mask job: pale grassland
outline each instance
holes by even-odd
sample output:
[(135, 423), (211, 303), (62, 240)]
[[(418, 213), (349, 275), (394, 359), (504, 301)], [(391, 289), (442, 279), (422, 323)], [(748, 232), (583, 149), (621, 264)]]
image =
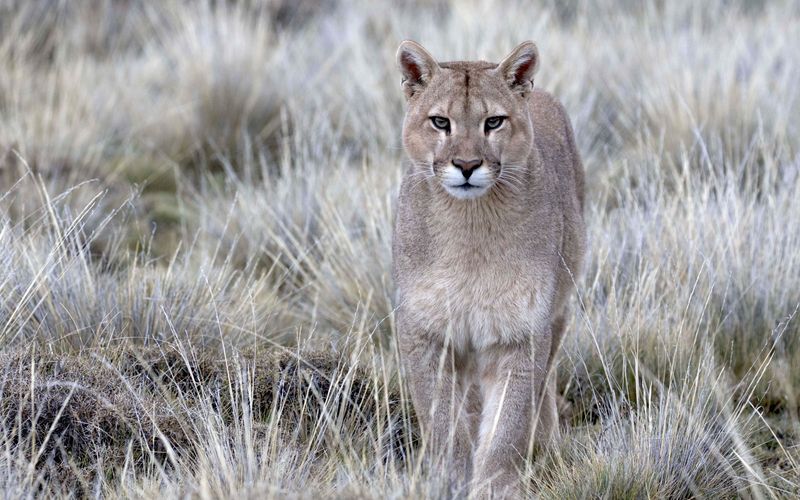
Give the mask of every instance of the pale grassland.
[(440, 59), (499, 59), (521, 40), (535, 39), (542, 57), (536, 84), (556, 94), (570, 112), (587, 172), (589, 243), (588, 268), (575, 279), (577, 300), (558, 370), (565, 441), (531, 459), (524, 473), (529, 490), (547, 498), (792, 497), (800, 493), (800, 121), (800, 6), (793, 1), (611, 2), (416, 1), (400, 7), (391, 2), (189, 2), (0, 0), (0, 490), (4, 497), (56, 495), (147, 497), (327, 496), (393, 498), (464, 495), (464, 485), (447, 485), (419, 440), (394, 350), (390, 270), (391, 227), (402, 153), (399, 137), (403, 106), (393, 52), (404, 37), (419, 40)]

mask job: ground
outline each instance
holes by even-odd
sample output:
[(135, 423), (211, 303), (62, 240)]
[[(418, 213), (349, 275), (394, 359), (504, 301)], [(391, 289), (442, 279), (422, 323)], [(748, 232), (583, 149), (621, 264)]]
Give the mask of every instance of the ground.
[(535, 39), (542, 59), (535, 84), (559, 97), (571, 117), (587, 173), (588, 265), (575, 280), (575, 299), (558, 371), (564, 441), (531, 457), (522, 473), (527, 491), (545, 498), (794, 497), (800, 493), (800, 340), (800, 175), (798, 113), (800, 109), (800, 7), (790, 1), (552, 2), (414, 0), (401, 6), (381, 0), (190, 2), (8, 0), (0, 3), (0, 490), (4, 496), (205, 497), (269, 496), (404, 497), (463, 495), (463, 485), (448, 485), (428, 459), (398, 366), (394, 336), (390, 250), (394, 206), (401, 175), (403, 99), (393, 55), (401, 39), (416, 39), (440, 59), (500, 59), (522, 40)]

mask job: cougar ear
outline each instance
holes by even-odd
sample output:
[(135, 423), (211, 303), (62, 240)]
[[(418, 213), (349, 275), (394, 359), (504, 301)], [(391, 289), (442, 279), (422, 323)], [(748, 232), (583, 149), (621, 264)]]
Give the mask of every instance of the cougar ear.
[(415, 42), (408, 40), (404, 40), (399, 46), (396, 56), (397, 64), (400, 69), (402, 76), (402, 87), (407, 99), (411, 97), (423, 89), (429, 82), (439, 68), (438, 64), (434, 59), (422, 46)]
[(538, 67), (539, 59), (538, 50), (535, 44), (531, 41), (525, 41), (516, 47), (498, 66), (497, 71), (505, 80), (511, 89), (522, 94), (523, 96), (531, 91), (533, 87), (533, 77)]

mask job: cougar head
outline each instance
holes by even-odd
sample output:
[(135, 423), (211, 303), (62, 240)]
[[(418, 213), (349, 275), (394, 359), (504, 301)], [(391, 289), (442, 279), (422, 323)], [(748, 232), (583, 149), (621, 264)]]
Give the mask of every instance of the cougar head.
[(497, 185), (513, 186), (521, 184), (533, 144), (533, 129), (528, 103), (533, 87), (533, 77), (538, 64), (538, 51), (534, 43), (528, 41), (519, 45), (499, 65), (482, 61), (439, 63), (420, 45), (412, 41), (403, 41), (397, 52), (397, 63), (402, 74), (402, 87), (408, 104), (403, 126), (403, 143), (405, 151), (420, 175), (434, 179), (452, 197), (463, 200), (480, 198)]

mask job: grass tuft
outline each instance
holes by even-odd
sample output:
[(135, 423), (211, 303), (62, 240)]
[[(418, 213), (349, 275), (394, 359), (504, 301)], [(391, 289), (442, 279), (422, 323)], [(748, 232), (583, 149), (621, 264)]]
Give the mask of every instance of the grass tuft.
[(535, 83), (565, 103), (587, 171), (588, 268), (575, 279), (576, 298), (558, 368), (563, 440), (551, 450), (537, 450), (523, 470), (531, 495), (581, 498), (796, 497), (800, 491), (800, 321), (800, 161), (800, 86), (800, 12), (792, 1), (555, 2), (418, 0), (400, 5), (382, 0), (187, 2), (0, 0), (0, 490), (3, 496), (164, 497), (461, 497), (467, 486), (448, 484), (422, 442), (400, 372), (395, 346), (390, 253), (397, 188), (401, 177), (403, 100), (393, 56), (400, 39), (418, 39), (440, 59), (499, 59), (521, 40), (535, 39), (543, 59)]

